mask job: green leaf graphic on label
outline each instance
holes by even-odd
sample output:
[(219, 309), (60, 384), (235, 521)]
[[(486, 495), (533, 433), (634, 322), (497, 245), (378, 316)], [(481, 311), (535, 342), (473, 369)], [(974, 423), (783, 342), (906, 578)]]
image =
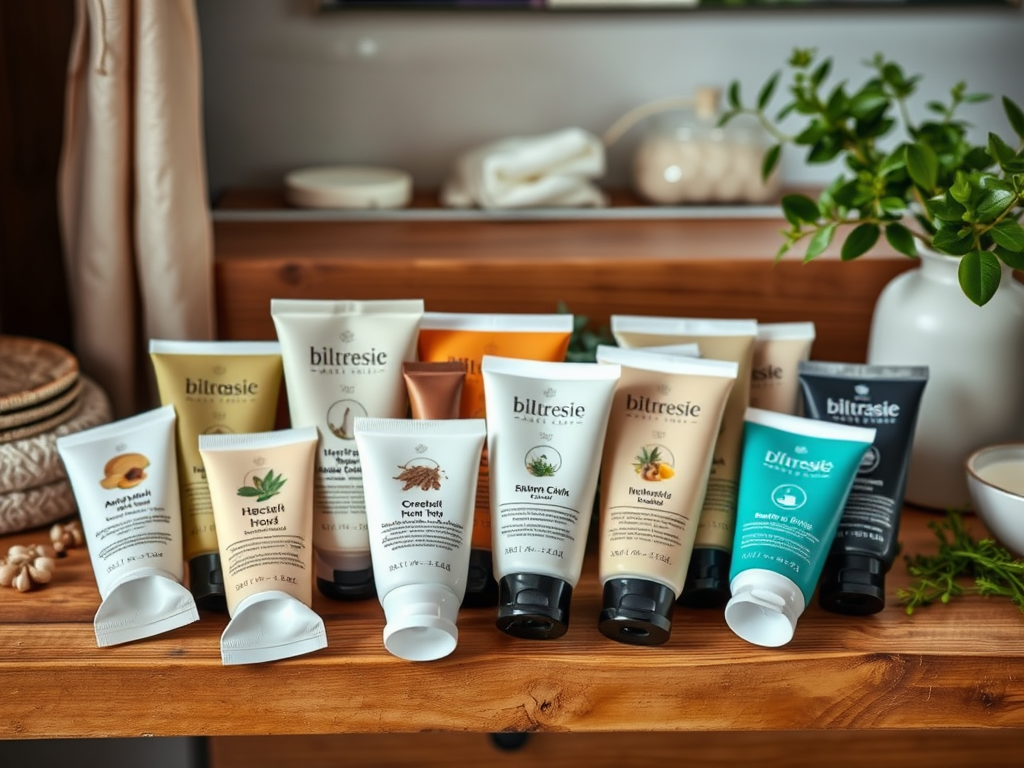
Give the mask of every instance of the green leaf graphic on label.
[(241, 486), (237, 491), (237, 495), (243, 497), (256, 497), (256, 502), (262, 502), (268, 500), (279, 493), (286, 481), (280, 474), (275, 475), (271, 468), (264, 477), (254, 476), (252, 480), (252, 485)]

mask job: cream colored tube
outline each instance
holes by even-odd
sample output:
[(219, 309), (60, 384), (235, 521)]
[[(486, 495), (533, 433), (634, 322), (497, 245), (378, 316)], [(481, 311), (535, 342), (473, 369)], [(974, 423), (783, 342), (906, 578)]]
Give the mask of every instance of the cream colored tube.
[(673, 605), (683, 589), (709, 477), (714, 447), (728, 398), (735, 383), (739, 366), (736, 362), (704, 360), (599, 345), (596, 353), (597, 363), (621, 365), (603, 452), (600, 512), (600, 578), (605, 596), (598, 629), (607, 637), (628, 644), (655, 645), (669, 640)]
[(484, 356), (482, 366), (487, 404), (488, 451), (491, 461), (491, 515), (493, 523), (494, 574), (499, 586), (498, 628), (508, 634), (529, 639), (554, 639), (567, 632), (572, 592), (580, 577), (600, 466), (599, 452), (604, 439), (612, 397), (621, 369), (611, 364), (541, 362)]
[(739, 366), (737, 378), (728, 399), (715, 449), (705, 500), (701, 513), (687, 580), (679, 599), (683, 604), (696, 607), (715, 607), (723, 605), (730, 596), (728, 574), (734, 533), (741, 462), (744, 416), (749, 403), (752, 356), (757, 330), (757, 321), (745, 319), (700, 319), (613, 315), (611, 319), (611, 331), (620, 347), (635, 348), (684, 343), (698, 343), (702, 358), (736, 362)]
[(149, 351), (162, 404), (174, 406), (177, 414), (177, 454), (184, 534), (184, 555), (189, 571), (189, 587), (200, 609), (224, 611), (226, 607), (212, 504), (198, 445), (199, 434), (241, 433), (269, 431), (274, 427), (282, 378), (282, 364), (279, 344), (275, 341), (194, 341), (150, 340)]
[(799, 363), (809, 359), (816, 333), (814, 322), (758, 324), (756, 341), (754, 346), (751, 373), (750, 407), (800, 416), (800, 388), (798, 372)]
[(273, 299), (270, 310), (281, 346), (292, 428), (316, 426), (320, 437), (315, 478), (313, 543), (318, 589), (333, 599), (363, 599), (375, 597), (365, 507), (361, 466), (354, 436), (355, 417), (404, 418), (408, 412), (408, 399), (402, 371), (403, 362), (415, 361), (418, 330), (424, 309), (422, 300), (341, 301)]
[(327, 646), (323, 621), (312, 609), (312, 495), (317, 433), (313, 427), (236, 435), (200, 435), (199, 448), (206, 470), (213, 503), (230, 620), (221, 637), (221, 656), (224, 665), (258, 663), (305, 654)]
[(487, 428), (483, 419), (411, 420), (410, 419), (356, 419), (355, 430), (363, 467), (370, 540), (376, 587), (387, 620), (382, 639), (387, 650), (400, 658), (417, 661), (438, 659), (453, 652), (458, 642), (457, 617), (467, 586), (477, 473)]
[(56, 448), (63, 461), (76, 498), (92, 566), (102, 601), (93, 621), (98, 646), (102, 647), (128, 642), (163, 633), (200, 619), (192, 594), (182, 585), (184, 570), (180, 500), (175, 457), (175, 410), (170, 405), (57, 439)]

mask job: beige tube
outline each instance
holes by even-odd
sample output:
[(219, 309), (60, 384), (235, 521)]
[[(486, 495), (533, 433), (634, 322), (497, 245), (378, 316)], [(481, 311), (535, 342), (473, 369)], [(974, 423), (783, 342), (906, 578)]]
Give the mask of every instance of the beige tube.
[(599, 577), (603, 587), (604, 601), (599, 623), (600, 632), (611, 639), (630, 644), (655, 645), (669, 640), (673, 605), (683, 589), (707, 487), (715, 445), (726, 404), (735, 383), (739, 366), (734, 362), (696, 359), (599, 345), (596, 354), (598, 364), (620, 364), (621, 375), (616, 388), (603, 451), (601, 476)]
[(173, 405), (177, 415), (177, 456), (184, 539), (184, 556), (189, 572), (189, 587), (200, 609), (224, 611), (226, 607), (212, 504), (198, 444), (199, 434), (245, 433), (269, 431), (274, 427), (283, 372), (279, 343), (275, 341), (182, 341), (150, 340), (149, 351), (162, 405)]
[(460, 414), (462, 392), (468, 366), (462, 361), (440, 361), (436, 362), (403, 362), (403, 375), (408, 393), (412, 418), (419, 420), (435, 420), (458, 419)]
[(312, 609), (312, 559), (313, 477), (318, 434), (314, 427), (237, 435), (200, 435), (199, 448), (207, 473), (218, 532), (219, 549), (225, 578), (227, 608), (231, 619), (221, 637), (222, 662), (226, 665), (256, 663), (301, 655), (327, 646), (323, 621)]
[(702, 359), (730, 361), (738, 364), (737, 378), (728, 398), (715, 448), (704, 504), (702, 508), (687, 580), (678, 601), (692, 607), (719, 607), (730, 598), (728, 576), (735, 525), (745, 412), (749, 403), (752, 356), (758, 323), (752, 319), (699, 319), (614, 315), (611, 319), (611, 331), (620, 347), (634, 348), (683, 343), (698, 343)]
[(354, 437), (354, 419), (359, 416), (401, 418), (408, 414), (408, 401), (402, 375), (402, 363), (416, 360), (417, 335), (423, 312), (423, 299), (344, 301), (301, 299), (271, 299), (271, 314), (281, 345), (291, 427), (317, 427), (320, 437), (315, 478), (313, 543), (318, 590), (332, 599), (367, 599), (375, 597), (361, 465)]
[(799, 362), (808, 360), (815, 337), (815, 326), (813, 322), (758, 324), (756, 341), (754, 346), (751, 373), (750, 407), (800, 416), (800, 387), (798, 373)]

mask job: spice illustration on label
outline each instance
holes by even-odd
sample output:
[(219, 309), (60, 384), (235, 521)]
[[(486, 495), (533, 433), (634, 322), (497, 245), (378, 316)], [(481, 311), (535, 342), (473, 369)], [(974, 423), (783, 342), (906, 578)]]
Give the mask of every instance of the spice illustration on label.
[(246, 485), (244, 485), (237, 490), (237, 495), (243, 497), (255, 497), (257, 503), (266, 501), (279, 493), (287, 480), (282, 475), (274, 473), (273, 469), (268, 469), (265, 475), (254, 474)]
[(392, 478), (403, 483), (402, 491), (408, 491), (416, 487), (423, 491), (434, 490), (440, 490), (442, 478), (447, 479), (439, 465), (431, 459), (418, 457), (410, 460), (403, 465), (399, 465), (400, 474)]
[(356, 417), (363, 417), (368, 414), (361, 404), (354, 400), (344, 400), (334, 403), (329, 409), (327, 415), (327, 424), (330, 432), (340, 439), (349, 440), (354, 439), (354, 422)]
[(528, 472), (535, 477), (553, 477), (561, 467), (561, 457), (557, 450), (548, 445), (541, 445), (530, 449), (527, 453), (525, 459), (525, 465)]
[(99, 484), (106, 489), (128, 489), (136, 486), (144, 480), (147, 476), (145, 469), (151, 463), (147, 457), (139, 453), (122, 453), (110, 459), (104, 467), (104, 477)]
[(674, 460), (668, 449), (661, 445), (650, 445), (642, 447), (635, 457), (633, 463), (634, 470), (644, 481), (655, 482), (669, 479), (675, 475), (673, 466)]

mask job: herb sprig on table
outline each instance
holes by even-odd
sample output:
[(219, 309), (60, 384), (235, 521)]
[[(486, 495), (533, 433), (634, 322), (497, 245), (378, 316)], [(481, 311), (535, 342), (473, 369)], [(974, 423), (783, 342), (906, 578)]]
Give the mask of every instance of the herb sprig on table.
[(1024, 613), (1024, 560), (1015, 559), (1011, 553), (991, 538), (975, 539), (968, 530), (961, 513), (954, 510), (947, 513), (942, 521), (932, 521), (928, 524), (939, 540), (938, 554), (928, 556), (918, 555), (905, 557), (913, 581), (907, 589), (897, 590), (897, 595), (909, 615), (917, 608), (938, 601), (946, 604), (954, 597), (969, 594), (1007, 597)]

